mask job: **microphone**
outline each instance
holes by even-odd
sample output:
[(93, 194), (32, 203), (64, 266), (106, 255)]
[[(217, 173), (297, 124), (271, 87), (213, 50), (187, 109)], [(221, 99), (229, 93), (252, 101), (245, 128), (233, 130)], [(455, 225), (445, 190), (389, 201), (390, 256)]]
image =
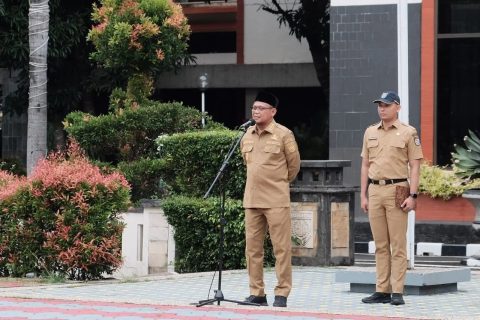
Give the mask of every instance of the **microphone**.
[(255, 125), (256, 121), (253, 119), (249, 119), (249, 120), (240, 126), (239, 129), (244, 129), (249, 127), (253, 125)]

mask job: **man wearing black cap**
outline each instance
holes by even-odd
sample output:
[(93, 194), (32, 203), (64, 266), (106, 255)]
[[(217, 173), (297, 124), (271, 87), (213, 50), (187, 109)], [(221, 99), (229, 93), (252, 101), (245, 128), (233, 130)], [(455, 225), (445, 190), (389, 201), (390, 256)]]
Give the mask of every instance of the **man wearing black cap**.
[(408, 211), (415, 209), (419, 179), (420, 163), (423, 156), (419, 138), (416, 129), (399, 121), (398, 116), (400, 109), (400, 99), (396, 93), (392, 91), (383, 92), (379, 99), (372, 101), (378, 105), (378, 113), (381, 121), (366, 129), (363, 142), (361, 176), (361, 207), (368, 215), (373, 237), (375, 242), (376, 274), (376, 292), (370, 296), (362, 299), (363, 303), (390, 303), (394, 305), (401, 305), (405, 303), (403, 299), (404, 282), (407, 268), (406, 239), (408, 216)]
[(256, 124), (248, 128), (241, 142), (241, 150), (247, 169), (247, 178), (243, 203), (245, 210), (246, 246), (246, 258), (249, 277), (250, 296), (245, 301), (268, 306), (263, 278), (264, 237), (268, 227), (276, 260), (275, 266), (278, 283), (274, 290), (275, 296), (273, 307), (287, 307), (287, 300), (292, 284), (291, 249), (291, 227), (289, 183), (296, 177), (300, 167), (300, 157), (298, 149), (293, 133), (285, 127), (275, 122), (274, 117), (277, 111), (278, 101), (277, 97), (267, 91), (261, 91), (256, 97), (252, 107), (252, 116)]

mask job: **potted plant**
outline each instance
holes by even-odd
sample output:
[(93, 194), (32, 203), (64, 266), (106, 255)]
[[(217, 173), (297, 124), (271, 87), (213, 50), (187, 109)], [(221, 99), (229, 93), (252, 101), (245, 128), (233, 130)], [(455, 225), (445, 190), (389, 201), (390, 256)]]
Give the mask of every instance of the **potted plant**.
[[(476, 134), (473, 131), (469, 130), (469, 135), (464, 137), (465, 147), (454, 144), (455, 152), (452, 152), (452, 157), (453, 167), (456, 175), (464, 179), (468, 182), (474, 182), (480, 178), (480, 140)], [(475, 217), (473, 221), (473, 225), (474, 229), (480, 232), (480, 185), (475, 184), (463, 192), (462, 197), (469, 199), (475, 207)]]
[(419, 195), (416, 213), (416, 220), (460, 221), (471, 222), (474, 218), (475, 214), (475, 210), (472, 204), (466, 199), (461, 196), (465, 190), (476, 187), (480, 187), (480, 180), (466, 180), (455, 174), (455, 171), (450, 167), (443, 167), (427, 164), (422, 164), (421, 169), (419, 189)]

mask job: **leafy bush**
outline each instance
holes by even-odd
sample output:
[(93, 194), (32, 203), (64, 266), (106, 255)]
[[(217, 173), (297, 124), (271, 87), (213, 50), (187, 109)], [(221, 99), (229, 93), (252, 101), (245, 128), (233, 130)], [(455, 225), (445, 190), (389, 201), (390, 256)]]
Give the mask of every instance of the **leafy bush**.
[(107, 161), (116, 164), (121, 161), (129, 161), (141, 158), (154, 157), (156, 153), (156, 147), (154, 141), (160, 135), (201, 128), (201, 114), (198, 110), (185, 106), (181, 103), (160, 103), (151, 101), (147, 104), (136, 109), (127, 108), (118, 113), (110, 113), (105, 115), (95, 116), (81, 112), (75, 112), (68, 114), (64, 122), (65, 129), (69, 135), (79, 142), (80, 146), (85, 149), (89, 157), (101, 161)]
[[(163, 172), (163, 162), (159, 161), (157, 147), (154, 141), (158, 136), (191, 130), (201, 130), (201, 124), (202, 114), (197, 110), (177, 102), (167, 103), (161, 103), (148, 100), (138, 108), (115, 108), (116, 112), (105, 115), (95, 116), (81, 112), (75, 112), (68, 114), (64, 122), (65, 129), (69, 135), (79, 142), (90, 158), (102, 163), (109, 163), (123, 172), (132, 187), (132, 201), (164, 195), (169, 188), (163, 184), (162, 176)], [(223, 128), (223, 126), (207, 117), (208, 128)], [(178, 148), (184, 148), (180, 144)]]
[[(219, 170), (230, 147), (237, 139), (239, 132), (227, 130), (212, 130), (208, 131), (201, 131), (180, 133), (160, 136), (156, 141), (161, 158), (165, 160), (165, 181), (171, 186), (173, 193), (194, 196), (203, 196), (210, 186)], [(220, 183), (222, 183), (227, 196), (234, 199), (241, 199), (243, 196), (243, 190), (245, 182), (245, 169), (239, 148), (236, 149), (229, 162), (228, 166), (223, 172), (223, 176), (222, 181), (217, 182), (212, 194), (219, 194)]]
[(125, 176), (125, 177), (131, 186), (132, 197), (132, 201), (137, 201), (141, 199), (160, 198), (167, 196), (170, 192), (170, 187), (164, 182), (163, 178), (165, 169), (165, 160), (161, 159), (156, 159), (143, 158), (130, 162), (120, 162), (117, 167)]
[(454, 170), (443, 167), (433, 166), (425, 164), (421, 165), (420, 177), (419, 192), (426, 194), (433, 198), (440, 198), (447, 200), (455, 196), (460, 196), (465, 190), (480, 187), (480, 179), (472, 180), (464, 179), (455, 174)]
[(100, 6), (94, 5), (92, 19), (97, 25), (93, 26), (88, 35), (88, 39), (93, 43), (95, 50), (91, 55), (92, 59), (102, 64), (105, 68), (125, 72), (131, 75), (135, 73), (149, 73), (168, 70), (179, 66), (185, 61), (191, 60), (188, 50), (188, 41), (190, 33), (190, 28), (180, 5), (168, 0), (100, 0)]
[[(175, 270), (181, 273), (207, 271), (216, 270), (218, 266), (220, 214), (221, 210), (219, 198), (200, 199), (181, 196), (173, 196), (164, 200), (162, 204), (168, 223), (174, 227), (176, 251)], [(225, 243), (223, 259), (223, 268), (227, 270), (245, 268), (245, 245), (244, 222), (244, 210), (240, 200), (226, 199), (224, 216), (225, 220)], [(273, 266), (274, 260), (271, 245), (267, 245), (265, 251), (265, 263)]]
[(10, 159), (0, 159), (0, 170), (3, 170), (12, 173), (16, 175), (20, 175), (25, 176), (26, 174), (26, 170), (24, 165), (17, 159), (14, 158)]
[(0, 176), (0, 223), (0, 276), (23, 276), (29, 272), (66, 275), (71, 279), (99, 279), (103, 273), (111, 274), (121, 264), (121, 237), (123, 225), (117, 214), (128, 207), (129, 199), (129, 185), (123, 176), (118, 173), (105, 174), (87, 160), (76, 143), (71, 143), (66, 153), (53, 153), (39, 163), (30, 177), (22, 179), (3, 172)]

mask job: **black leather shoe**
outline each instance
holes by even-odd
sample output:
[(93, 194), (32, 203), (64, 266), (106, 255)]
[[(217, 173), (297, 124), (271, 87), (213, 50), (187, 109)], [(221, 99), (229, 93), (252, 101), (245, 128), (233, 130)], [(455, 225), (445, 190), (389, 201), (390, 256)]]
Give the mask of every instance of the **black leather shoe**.
[[(267, 299), (266, 300), (266, 295), (264, 296), (259, 296), (251, 295), (245, 299), (244, 302), (247, 303), (253, 303), (258, 304), (262, 306), (268, 306)], [(240, 304), (242, 304), (241, 302)]]
[(281, 296), (275, 296), (275, 299), (273, 305), (275, 307), (287, 307), (287, 297)]
[(405, 303), (404, 299), (403, 298), (403, 294), (399, 293), (392, 293), (391, 300), (390, 304), (391, 303), (393, 305), (404, 305)]
[(391, 301), (391, 296), (389, 293), (375, 292), (375, 293), (368, 297), (362, 299), (362, 302), (365, 303), (390, 303)]

